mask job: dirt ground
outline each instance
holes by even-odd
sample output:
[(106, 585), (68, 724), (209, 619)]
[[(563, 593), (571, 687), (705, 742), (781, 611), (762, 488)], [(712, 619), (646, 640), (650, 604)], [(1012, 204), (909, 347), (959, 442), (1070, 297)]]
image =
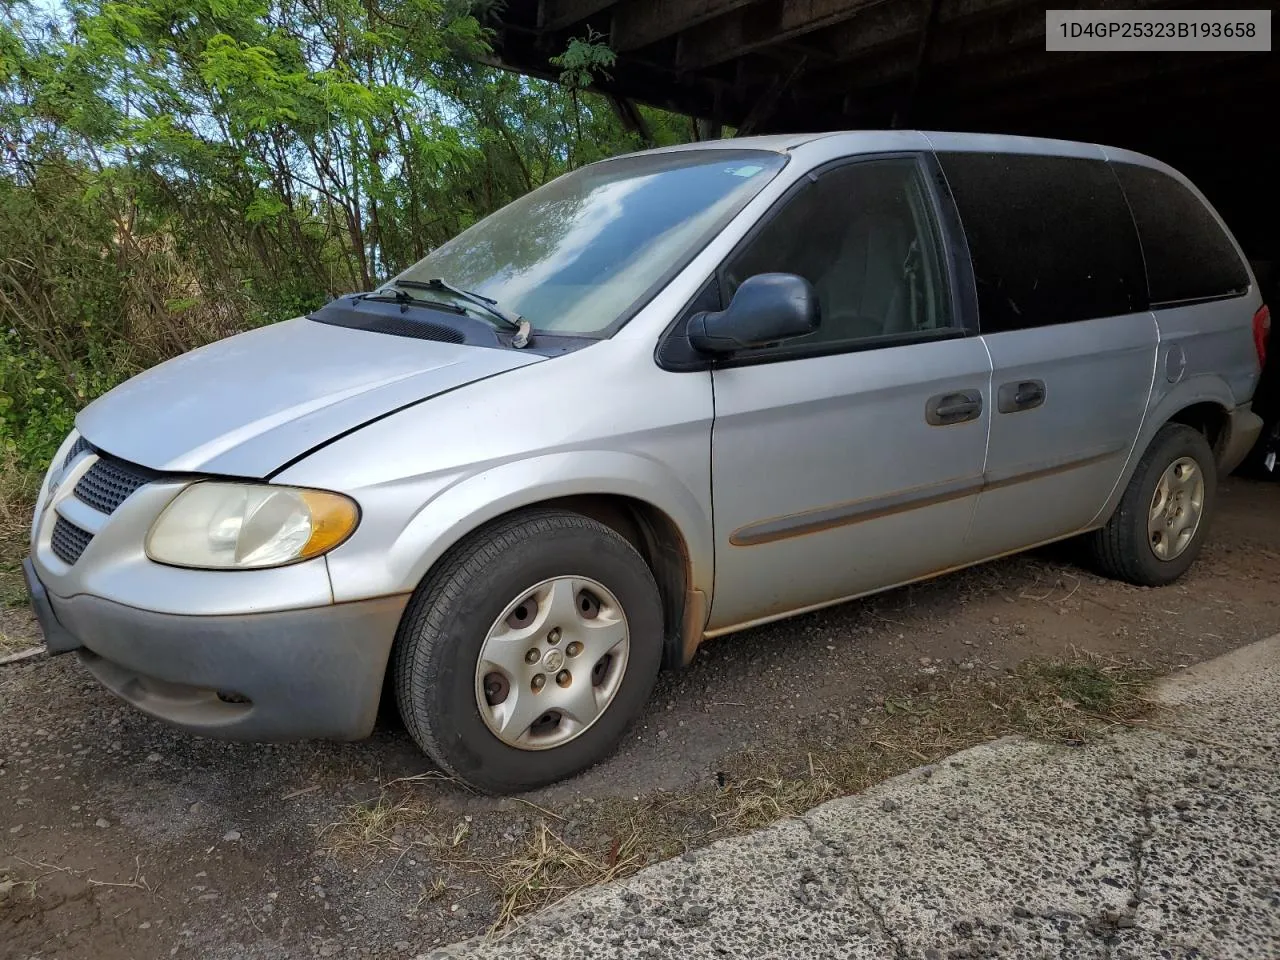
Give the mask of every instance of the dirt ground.
[[(389, 720), (367, 741), (354, 744), (244, 745), (191, 738), (138, 714), (96, 685), (70, 656), (0, 667), (0, 957), (111, 960), (319, 957), (411, 958), (489, 927), (502, 908), (485, 866), (524, 850), (547, 822), (567, 836), (599, 806), (636, 804), (662, 810), (662, 798), (721, 780), (746, 751), (765, 757), (802, 758), (815, 746), (851, 738), (891, 702), (961, 677), (1000, 676), (1028, 657), (1059, 657), (1080, 650), (1142, 662), (1166, 672), (1280, 631), (1280, 486), (1232, 478), (1222, 486), (1215, 528), (1199, 562), (1180, 585), (1148, 591), (1102, 580), (1073, 564), (1068, 547), (1018, 557), (713, 642), (680, 674), (665, 676), (643, 720), (611, 760), (576, 779), (518, 799), (479, 799), (433, 773), (403, 730)], [(419, 826), (374, 803), (389, 787), (429, 814)], [(10, 608), (0, 626), (11, 639), (32, 628), (24, 611)]]

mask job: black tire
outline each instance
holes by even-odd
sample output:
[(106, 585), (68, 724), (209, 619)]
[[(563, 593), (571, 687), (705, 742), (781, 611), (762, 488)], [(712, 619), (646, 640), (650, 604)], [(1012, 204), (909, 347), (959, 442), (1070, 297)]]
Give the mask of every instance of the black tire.
[[(574, 513), (538, 509), (512, 515), (476, 532), (450, 551), (420, 585), (411, 600), (398, 631), (392, 662), (397, 703), (407, 729), (425, 753), (449, 774), (486, 793), (502, 794), (526, 791), (577, 774), (611, 754), (650, 696), (659, 670), (663, 646), (663, 614), (658, 587), (643, 557), (622, 537), (608, 526)], [(612, 702), (589, 728), (561, 746), (532, 752), (505, 744), (485, 724), (476, 701), (475, 670), (488, 631), (510, 602), (537, 583), (560, 576), (587, 576), (610, 590), (621, 605), (628, 623), (629, 651), (625, 672)]]
[[(1168, 423), (1156, 433), (1134, 472), (1115, 512), (1105, 526), (1091, 534), (1086, 540), (1093, 564), (1103, 575), (1141, 586), (1163, 586), (1176, 581), (1193, 564), (1201, 549), (1211, 521), (1216, 497), (1217, 471), (1212, 450), (1203, 434), (1184, 424)], [(1202, 515), (1192, 540), (1180, 555), (1166, 562), (1155, 555), (1148, 538), (1148, 514), (1157, 484), (1167, 468), (1180, 457), (1191, 457), (1201, 468), (1205, 485)]]

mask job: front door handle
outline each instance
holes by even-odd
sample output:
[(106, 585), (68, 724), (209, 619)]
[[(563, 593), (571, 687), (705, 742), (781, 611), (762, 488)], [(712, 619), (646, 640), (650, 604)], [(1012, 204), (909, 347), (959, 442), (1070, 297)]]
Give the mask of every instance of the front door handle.
[(1035, 380), (1026, 380), (1003, 384), (998, 391), (998, 410), (1002, 413), (1012, 413), (1036, 408), (1044, 403), (1046, 392), (1043, 381)]
[(926, 403), (926, 420), (930, 425), (941, 426), (971, 421), (979, 418), (982, 410), (982, 396), (979, 390), (965, 390), (934, 396)]

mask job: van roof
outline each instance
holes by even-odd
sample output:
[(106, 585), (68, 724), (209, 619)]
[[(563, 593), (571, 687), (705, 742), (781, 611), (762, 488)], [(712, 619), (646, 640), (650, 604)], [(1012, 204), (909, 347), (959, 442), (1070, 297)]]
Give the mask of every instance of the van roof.
[(865, 140), (869, 151), (877, 149), (875, 142), (887, 136), (918, 136), (935, 150), (1028, 153), (1045, 155), (1098, 157), (1163, 168), (1163, 164), (1149, 157), (1128, 150), (1091, 143), (1059, 139), (983, 133), (915, 130), (872, 130), (868, 129), (743, 137), (693, 142), (648, 150), (640, 153), (658, 153), (713, 149), (754, 149), (786, 154), (810, 142), (835, 138), (847, 138), (852, 152), (857, 152), (860, 140)]

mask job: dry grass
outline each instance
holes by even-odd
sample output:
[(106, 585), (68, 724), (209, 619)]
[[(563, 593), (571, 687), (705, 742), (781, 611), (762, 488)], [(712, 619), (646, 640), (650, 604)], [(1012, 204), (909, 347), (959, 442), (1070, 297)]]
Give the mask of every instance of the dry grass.
[[(27, 598), (21, 567), (21, 561), (27, 550), (33, 507), (32, 478), (21, 468), (13, 451), (0, 447), (0, 608), (25, 607)], [(32, 631), (19, 629), (10, 634), (7, 618), (0, 618), (0, 656), (15, 653), (31, 645), (34, 641)]]
[(0, 905), (7, 901), (32, 900), (36, 897), (37, 885), (37, 880), (21, 880), (5, 879), (0, 881)]
[(1008, 683), (997, 685), (996, 696), (989, 701), (1012, 724), (1012, 731), (1036, 738), (1073, 743), (1084, 741), (1110, 725), (1131, 723), (1150, 711), (1151, 705), (1142, 695), (1154, 676), (1153, 670), (1095, 656), (1079, 655), (1071, 661), (1030, 661), (1023, 664)]
[(818, 805), (842, 794), (841, 786), (821, 762), (810, 754), (808, 773), (792, 777), (775, 775), (755, 777), (739, 781), (728, 782), (717, 796), (717, 803), (710, 813), (716, 827), (714, 834), (731, 834), (752, 830), (789, 817), (797, 816)]
[(496, 933), (521, 915), (549, 905), (578, 890), (617, 879), (635, 872), (644, 864), (643, 843), (639, 829), (633, 822), (629, 835), (615, 835), (603, 856), (597, 851), (582, 851), (569, 844), (544, 823), (539, 823), (532, 839), (515, 857), (476, 863), (498, 892), (500, 904), (490, 933)]
[[(1152, 678), (1151, 671), (1133, 664), (1078, 653), (1068, 660), (1028, 661), (1011, 673), (993, 679), (958, 678), (935, 689), (884, 700), (882, 707), (842, 734), (843, 740), (804, 744), (780, 757), (776, 752), (742, 754), (728, 761), (714, 784), (675, 793), (656, 793), (633, 800), (603, 800), (574, 809), (574, 823), (526, 802), (533, 827), (521, 842), (477, 840), (461, 858), (450, 816), (418, 799), (414, 780), (392, 782), (378, 801), (355, 808), (327, 831), (329, 846), (340, 855), (400, 852), (405, 845), (428, 848), (436, 866), (484, 880), (496, 901), (491, 934), (510, 927), (521, 916), (551, 904), (577, 890), (628, 876), (642, 867), (721, 839), (798, 815), (833, 798), (854, 793), (914, 767), (1009, 733), (1076, 746), (1113, 726), (1138, 721), (1150, 708), (1142, 693)], [(511, 812), (493, 811), (475, 816), (477, 832), (494, 837), (520, 816)]]
[[(409, 794), (393, 799), (389, 792), (385, 792), (371, 804), (358, 804), (348, 808), (341, 819), (325, 828), (323, 834), (327, 846), (334, 852), (340, 854), (358, 854), (371, 848), (403, 849), (408, 842), (401, 833), (409, 828), (416, 834), (420, 825), (434, 823), (434, 808)], [(420, 839), (412, 842), (430, 846), (437, 845)]]
[(16, 570), (17, 584), (25, 599), (25, 589), (22, 585), (20, 563), (27, 548), (34, 501), (31, 480), (18, 463), (15, 454), (0, 447), (0, 571), (4, 571), (0, 584), (0, 602), (10, 605), (12, 574)]

